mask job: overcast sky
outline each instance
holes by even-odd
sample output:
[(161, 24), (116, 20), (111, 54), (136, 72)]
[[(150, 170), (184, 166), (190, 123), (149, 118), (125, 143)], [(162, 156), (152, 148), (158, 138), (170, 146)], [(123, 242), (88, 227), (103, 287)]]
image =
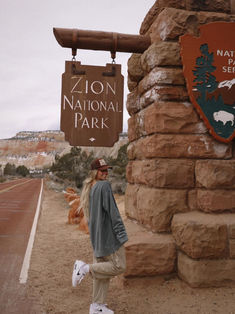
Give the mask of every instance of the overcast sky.
[[(65, 60), (71, 60), (71, 49), (61, 47), (57, 42), (53, 34), (53, 27), (98, 30), (131, 34), (138, 34), (142, 22), (145, 16), (154, 3), (154, 0), (119, 0), (115, 1), (107, 0), (0, 0), (0, 88), (1, 92), (0, 103), (1, 112), (0, 117), (0, 138), (10, 138), (20, 131), (31, 131), (58, 130), (60, 121), (60, 108), (61, 76), (64, 71)], [(111, 62), (110, 53), (103, 51), (78, 50), (77, 58), (82, 64), (99, 65), (104, 65)], [(117, 53), (116, 63), (122, 63), (122, 72), (125, 77), (125, 95), (128, 91), (126, 75), (127, 67), (127, 61), (131, 54), (127, 53)], [(128, 113), (124, 111), (124, 130), (127, 126)]]

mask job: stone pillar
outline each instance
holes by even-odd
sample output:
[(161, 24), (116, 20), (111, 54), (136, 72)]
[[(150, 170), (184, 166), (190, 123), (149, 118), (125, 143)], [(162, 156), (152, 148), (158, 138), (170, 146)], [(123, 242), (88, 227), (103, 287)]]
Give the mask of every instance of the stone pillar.
[(235, 0), (230, 0), (231, 4), (231, 13), (234, 14), (235, 14)]
[[(152, 45), (142, 54), (133, 54), (128, 61), (128, 85), (130, 92), (127, 99), (127, 109), (131, 117), (128, 122), (128, 134), (129, 138), (127, 176), (128, 185), (126, 190), (125, 205), (127, 216), (152, 233), (157, 234), (172, 236), (178, 250), (178, 262), (177, 271), (180, 277), (196, 287), (206, 283), (194, 273), (194, 269), (206, 269), (204, 259), (211, 258), (218, 268), (222, 258), (228, 260), (228, 271), (219, 277), (215, 274), (209, 285), (215, 282), (219, 284), (230, 276), (231, 280), (235, 281), (235, 274), (233, 270), (235, 265), (234, 242), (233, 231), (235, 224), (235, 214), (226, 217), (225, 211), (235, 212), (235, 173), (234, 142), (227, 144), (218, 142), (211, 136), (189, 100), (182, 68), (180, 53), (179, 37), (187, 33), (197, 36), (201, 25), (217, 21), (235, 21), (235, 16), (230, 14), (233, 1), (227, 0), (204, 1), (188, 0), (183, 1), (165, 0), (158, 0), (150, 10), (141, 26), (140, 33), (151, 35)], [(221, 220), (214, 215), (222, 212)], [(197, 235), (200, 230), (202, 236), (198, 240)], [(198, 266), (202, 262), (203, 267)]]

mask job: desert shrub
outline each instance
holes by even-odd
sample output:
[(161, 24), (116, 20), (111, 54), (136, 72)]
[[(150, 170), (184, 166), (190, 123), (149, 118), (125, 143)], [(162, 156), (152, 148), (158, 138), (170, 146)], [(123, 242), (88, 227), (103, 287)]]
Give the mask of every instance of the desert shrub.
[(16, 172), (17, 174), (22, 176), (25, 177), (29, 174), (29, 171), (27, 167), (23, 165), (21, 165), (16, 168)]
[(4, 175), (15, 175), (16, 173), (16, 168), (14, 164), (8, 163), (7, 163), (4, 168)]
[(125, 178), (126, 172), (126, 168), (128, 161), (127, 153), (127, 149), (128, 143), (120, 147), (118, 153), (117, 158), (113, 158), (111, 157), (107, 158), (107, 163), (113, 167), (113, 172), (114, 176), (115, 174), (123, 178)]
[[(76, 147), (72, 147), (70, 152), (61, 156), (57, 155), (55, 157), (55, 161), (49, 170), (57, 177), (63, 180), (69, 180), (70, 182), (74, 182), (77, 188), (81, 188), (84, 180), (87, 176), (90, 169), (90, 165), (94, 158), (95, 158), (93, 153), (88, 154), (80, 148)], [(111, 171), (109, 177), (111, 181), (116, 183), (119, 182), (119, 185), (122, 185), (125, 180), (126, 166), (128, 161), (127, 156), (127, 144), (122, 146), (121, 146), (118, 152), (117, 158), (107, 157), (103, 156), (107, 163), (113, 167), (113, 171)]]
[(0, 176), (0, 183), (2, 183), (6, 181), (6, 180), (7, 179), (2, 176)]
[(93, 153), (89, 154), (85, 153), (87, 152), (82, 152), (81, 148), (73, 147), (72, 147), (70, 151), (70, 153), (68, 153), (62, 156), (61, 157), (57, 155), (55, 158), (55, 161), (51, 167), (50, 171), (51, 171), (57, 176), (62, 179), (67, 179), (70, 181), (74, 181), (77, 187), (80, 188), (90, 169), (90, 165), (94, 157)]

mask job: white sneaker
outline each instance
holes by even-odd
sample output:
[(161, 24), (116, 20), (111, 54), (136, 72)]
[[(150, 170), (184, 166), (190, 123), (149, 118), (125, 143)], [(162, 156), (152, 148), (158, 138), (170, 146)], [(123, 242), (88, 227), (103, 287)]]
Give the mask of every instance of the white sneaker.
[(108, 309), (106, 305), (104, 304), (100, 304), (94, 303), (90, 305), (90, 309), (89, 314), (114, 314), (114, 312), (112, 310)]
[(76, 284), (80, 284), (80, 283), (86, 274), (82, 269), (82, 266), (87, 265), (84, 262), (76, 260), (74, 264), (73, 272), (72, 277), (72, 286), (75, 287), (78, 285)]

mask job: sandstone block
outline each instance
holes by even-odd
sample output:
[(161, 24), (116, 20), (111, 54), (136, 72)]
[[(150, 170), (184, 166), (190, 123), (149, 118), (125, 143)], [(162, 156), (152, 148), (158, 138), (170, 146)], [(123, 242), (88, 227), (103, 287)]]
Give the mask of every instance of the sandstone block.
[(140, 136), (141, 138), (141, 134), (139, 134), (139, 128), (138, 130), (136, 123), (137, 125), (137, 122), (136, 115), (132, 115), (128, 120), (127, 123), (128, 121), (128, 138), (129, 142), (131, 142), (139, 138)]
[(188, 206), (191, 211), (196, 211), (198, 209), (197, 200), (197, 190), (193, 189), (195, 190), (192, 190), (188, 191)]
[(204, 12), (200, 10), (200, 12), (191, 11), (187, 11), (179, 9), (171, 8), (166, 8), (162, 10), (152, 24), (149, 30), (152, 42), (157, 42), (160, 40), (166, 41), (169, 40), (175, 40), (186, 33), (192, 34), (197, 36), (199, 32), (199, 26), (209, 23), (217, 21), (230, 21), (230, 16), (224, 13), (210, 12)]
[(188, 101), (188, 93), (185, 86), (166, 86), (168, 85), (159, 86), (155, 85), (142, 95), (139, 99), (139, 107), (142, 108), (146, 107), (150, 104), (157, 101), (177, 101), (181, 102), (184, 101)]
[(156, 187), (164, 188), (162, 187), (175, 188), (188, 188), (194, 186), (194, 163), (192, 160), (172, 159), (152, 159), (150, 160), (137, 160), (130, 162), (127, 167), (127, 178), (128, 182), (138, 184), (142, 184), (146, 185), (150, 187)]
[(141, 54), (133, 53), (135, 54), (132, 54), (128, 61), (128, 74), (131, 80), (135, 82), (139, 82), (144, 76), (144, 72), (142, 68), (141, 61)]
[(162, 10), (166, 7), (171, 7), (181, 9), (185, 9), (186, 7), (186, 5), (184, 1), (172, 0), (159, 0), (155, 2), (155, 3), (151, 8), (144, 19), (144, 20), (142, 23), (140, 30), (140, 34), (145, 34), (148, 30), (152, 24), (153, 22)]
[(230, 16), (224, 13), (208, 12), (198, 12), (197, 15), (199, 25), (202, 25), (214, 22), (225, 21), (230, 21)]
[(137, 193), (139, 189), (139, 187), (138, 185), (128, 184), (126, 188), (125, 195), (125, 211), (127, 216), (131, 218), (134, 218), (138, 220), (137, 201)]
[(182, 190), (161, 189), (157, 189), (140, 186), (140, 187), (137, 193), (137, 211), (138, 213), (136, 219), (142, 224), (149, 229), (154, 232), (163, 232), (170, 231), (170, 226), (171, 220), (174, 214), (178, 212), (184, 212), (188, 210), (186, 203), (186, 191)]
[(176, 40), (182, 35), (186, 33), (197, 35), (198, 31), (198, 18), (196, 12), (192, 11), (188, 11), (172, 8), (165, 8), (158, 16), (153, 23), (149, 30), (152, 42), (157, 42), (160, 40), (166, 41), (169, 40)]
[(155, 67), (148, 75), (143, 78), (139, 84), (138, 89), (139, 93), (142, 94), (153, 86), (156, 85), (168, 84), (169, 85), (185, 85), (185, 79), (183, 73), (182, 68)]
[(199, 120), (197, 115), (195, 111), (190, 104), (186, 104), (169, 102), (170, 103), (164, 102), (155, 103), (133, 115), (128, 121), (128, 136), (130, 142), (148, 134), (157, 133), (198, 133), (203, 131), (205, 132), (207, 131), (203, 123)]
[(235, 239), (235, 220), (233, 224), (230, 220), (229, 229), (229, 237), (233, 239)]
[(144, 129), (144, 110), (143, 110), (135, 114), (130, 118), (128, 120), (128, 138), (130, 142), (139, 138), (144, 135), (146, 135), (146, 133)]
[(231, 22), (233, 20), (234, 22), (235, 16), (235, 1), (234, 0), (230, 0), (231, 8), (231, 14), (233, 14), (231, 18)]
[(144, 184), (150, 186), (154, 186), (156, 175), (156, 169), (155, 160), (135, 160), (137, 161), (132, 161), (128, 163), (127, 167), (126, 176), (128, 182), (131, 183), (140, 184)]
[(230, 13), (230, 0), (221, 0), (207, 1), (201, 2), (197, 0), (186, 0), (186, 10), (204, 11), (215, 12), (221, 12)]
[(161, 66), (178, 66), (182, 65), (180, 53), (180, 48), (179, 43), (175, 42), (164, 42), (160, 41), (151, 45), (141, 56), (141, 63), (142, 67), (145, 72), (150, 72), (153, 68)]
[(210, 215), (198, 212), (190, 212), (183, 214), (178, 214), (174, 215), (171, 226), (172, 234), (179, 248), (189, 256), (193, 258), (210, 258), (227, 257), (227, 245), (228, 237), (227, 226), (225, 222), (219, 216), (215, 215)]
[[(133, 142), (129, 143), (129, 144), (127, 148), (127, 155), (129, 160), (137, 159), (136, 158), (136, 142)], [(142, 141), (140, 140), (138, 140), (138, 143), (139, 145), (139, 141)]]
[(201, 160), (196, 162), (196, 166), (195, 171), (197, 185), (200, 187), (203, 187), (211, 189), (218, 188), (235, 188), (235, 160), (220, 160), (222, 161), (214, 160), (209, 161), (207, 160)]
[(134, 161), (129, 161), (126, 167), (126, 178), (128, 183), (134, 184), (134, 180), (132, 172), (132, 166)]
[(235, 259), (235, 239), (230, 239), (229, 244), (229, 246), (230, 258)]
[(190, 11), (207, 11), (211, 13), (212, 12), (219, 12), (230, 13), (230, 0), (223, 0), (207, 1), (189, 0), (182, 1), (174, 0), (159, 0), (155, 2), (155, 3), (149, 11), (143, 21), (140, 30), (140, 34), (145, 34), (149, 29), (163, 9), (167, 7), (172, 8), (180, 9), (184, 9)]
[(235, 190), (224, 190), (220, 189), (222, 190), (198, 190), (197, 195), (197, 202), (199, 207), (202, 211), (209, 212), (214, 212), (231, 211), (235, 211)]
[(157, 134), (153, 134), (155, 135), (145, 137), (135, 141), (128, 152), (129, 159), (145, 159), (158, 157), (169, 158), (223, 158), (227, 159), (232, 157), (232, 148), (231, 143), (229, 144), (219, 143), (209, 136), (205, 135), (186, 135)]
[(235, 239), (235, 213), (225, 213), (223, 214), (216, 214), (217, 217), (227, 225), (228, 231), (228, 235), (230, 239)]
[(190, 258), (186, 255), (180, 252), (179, 251), (178, 258), (178, 274), (181, 279), (187, 282), (190, 286), (195, 287), (200, 287), (225, 286), (230, 283), (235, 283), (235, 260), (233, 259), (206, 260), (194, 260)]
[(131, 80), (129, 76), (128, 78), (128, 81), (127, 82), (128, 88), (130, 92), (134, 91), (137, 87), (138, 83)]
[(141, 109), (140, 105), (139, 96), (136, 88), (135, 90), (127, 95), (126, 108), (129, 114), (132, 115), (137, 112)]
[(137, 233), (137, 235), (129, 237), (129, 241), (125, 244), (126, 250), (126, 254), (127, 268), (124, 277), (137, 276), (151, 276), (156, 275), (167, 274), (173, 272), (174, 270), (176, 259), (176, 254), (175, 245), (173, 239), (170, 235), (164, 235), (150, 234), (146, 232), (144, 233)]
[(192, 105), (192, 104), (185, 102), (155, 102), (155, 103), (147, 107), (144, 112), (144, 121), (143, 121), (145, 134), (160, 133), (206, 133), (207, 130), (203, 122), (199, 119), (198, 115)]
[(128, 122), (128, 138), (129, 142), (131, 142), (135, 140), (141, 136), (138, 136), (137, 134), (136, 125), (136, 121), (135, 116), (131, 116), (133, 117), (129, 118), (127, 122)]

